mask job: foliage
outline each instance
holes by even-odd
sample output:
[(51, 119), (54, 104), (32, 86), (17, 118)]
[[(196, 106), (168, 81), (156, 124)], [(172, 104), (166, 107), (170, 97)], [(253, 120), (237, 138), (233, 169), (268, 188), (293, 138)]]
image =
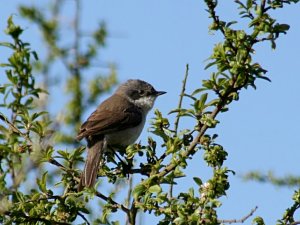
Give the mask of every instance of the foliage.
[[(107, 164), (100, 169), (99, 175), (107, 177), (109, 182), (119, 184), (124, 178), (139, 175), (140, 180), (130, 191), (124, 202), (118, 203), (113, 192), (108, 197), (97, 191), (97, 187), (77, 192), (76, 187), (79, 180), (79, 171), (76, 166), (82, 159), (83, 147), (74, 148), (69, 145), (68, 150), (60, 150), (56, 143), (73, 143), (72, 135), (78, 126), (82, 113), (84, 98), (93, 103), (98, 95), (109, 88), (100, 89), (97, 84), (91, 87), (88, 97), (84, 97), (85, 93), (81, 88), (82, 77), (81, 70), (89, 68), (91, 59), (95, 56), (98, 48), (104, 44), (105, 29), (101, 28), (94, 33), (95, 41), (86, 52), (80, 54), (77, 40), (74, 46), (77, 50), (74, 63), (65, 63), (67, 70), (73, 75), (68, 80), (71, 99), (68, 105), (66, 116), (60, 126), (71, 126), (72, 130), (69, 134), (60, 134), (60, 138), (53, 145), (50, 140), (53, 133), (58, 133), (58, 129), (50, 123), (50, 114), (38, 107), (37, 101), (46, 91), (36, 85), (32, 67), (32, 57), (37, 61), (37, 54), (30, 49), (30, 45), (20, 39), (23, 29), (13, 23), (12, 17), (9, 18), (6, 33), (12, 38), (12, 42), (1, 42), (2, 46), (11, 49), (12, 53), (7, 62), (0, 65), (6, 69), (7, 84), (0, 86), (2, 98), (1, 106), (4, 110), (0, 117), (3, 122), (0, 126), (0, 161), (0, 222), (4, 224), (69, 224), (80, 220), (84, 224), (90, 224), (85, 214), (97, 212), (89, 210), (86, 203), (94, 196), (104, 201), (102, 212), (93, 223), (98, 224), (120, 224), (111, 220), (111, 214), (120, 211), (125, 213), (129, 224), (136, 224), (137, 212), (147, 212), (163, 217), (158, 224), (214, 224), (243, 222), (253, 215), (256, 208), (240, 220), (219, 219), (217, 211), (222, 205), (221, 199), (230, 187), (228, 178), (235, 172), (223, 165), (229, 154), (217, 140), (218, 135), (212, 131), (221, 122), (216, 119), (218, 115), (227, 111), (231, 103), (238, 100), (240, 92), (249, 87), (256, 88), (257, 79), (270, 80), (266, 75), (266, 71), (259, 63), (252, 60), (256, 45), (263, 42), (269, 42), (272, 48), (276, 48), (276, 40), (289, 29), (289, 25), (278, 23), (268, 12), (299, 1), (259, 1), (249, 0), (244, 3), (238, 0), (235, 1), (242, 19), (248, 21), (249, 29), (242, 30), (234, 29), (235, 21), (224, 22), (217, 14), (217, 0), (205, 0), (208, 14), (212, 21), (210, 31), (223, 34), (224, 41), (216, 44), (206, 66), (212, 70), (210, 78), (202, 81), (202, 86), (190, 93), (185, 92), (189, 69), (187, 64), (186, 72), (180, 97), (178, 107), (170, 112), (176, 115), (174, 123), (156, 109), (151, 129), (157, 140), (149, 137), (147, 146), (136, 144), (126, 148), (118, 159), (107, 152)], [(57, 57), (65, 62), (69, 59), (68, 49), (58, 47), (57, 20), (48, 20), (35, 8), (22, 7), (21, 12), (36, 23), (43, 30), (44, 41), (51, 50), (45, 62), (39, 64), (46, 75)], [(207, 181), (200, 177), (192, 177), (198, 189), (189, 188), (186, 192), (173, 193), (173, 186), (177, 185), (177, 180), (184, 176), (190, 161), (199, 151), (203, 152), (203, 160), (213, 173)], [(293, 204), (278, 222), (278, 224), (296, 224), (294, 215), (300, 206), (299, 190), (293, 196)], [(39, 174), (35, 182), (29, 181), (31, 176), (26, 176), (31, 170), (40, 167), (41, 163), (57, 167), (55, 171), (50, 169)], [(180, 130), (178, 125), (182, 117), (191, 117), (195, 123), (193, 127)], [(191, 102), (191, 108), (181, 108), (183, 99)], [(264, 224), (262, 216), (253, 219), (253, 224)], [(158, 155), (157, 147), (163, 149), (163, 154)], [(135, 162), (138, 156), (140, 165)], [(113, 80), (107, 87), (115, 82)]]
[[(46, 90), (58, 92), (57, 87), (59, 85), (58, 80), (64, 83), (66, 93), (60, 92), (59, 95), (67, 95), (69, 98), (65, 105), (60, 109), (62, 111), (53, 123), (56, 130), (60, 130), (55, 135), (56, 142), (67, 144), (76, 144), (74, 139), (81, 124), (82, 116), (87, 108), (94, 106), (99, 96), (104, 93), (109, 91), (117, 82), (115, 68), (114, 64), (108, 65), (108, 74), (103, 74), (98, 72), (92, 75), (93, 79), (86, 79), (87, 76), (92, 67), (100, 67), (94, 63), (98, 60), (100, 52), (105, 45), (105, 41), (107, 36), (107, 31), (105, 23), (101, 22), (94, 31), (90, 33), (86, 36), (90, 37), (89, 42), (85, 41), (86, 37), (83, 33), (80, 23), (80, 1), (75, 1), (74, 24), (70, 32), (65, 31), (67, 26), (58, 18), (62, 18), (65, 12), (63, 11), (64, 1), (56, 1), (47, 13), (35, 6), (30, 6), (20, 5), (19, 10), (21, 15), (35, 24), (41, 33), (43, 42), (47, 50), (44, 57), (38, 62), (34, 63), (36, 72), (42, 73), (42, 85)], [(60, 62), (64, 66), (63, 71), (53, 72)], [(49, 104), (46, 96), (44, 101), (39, 103), (45, 107)], [(62, 40), (61, 35), (66, 35), (68, 38), (67, 42)], [(70, 74), (66, 77), (64, 74)]]
[(263, 172), (257, 171), (253, 171), (244, 175), (243, 178), (248, 181), (249, 180), (251, 180), (263, 183), (271, 183), (276, 186), (283, 187), (287, 186), (290, 187), (299, 187), (300, 185), (300, 178), (292, 175), (286, 175), (283, 177), (276, 177), (272, 171), (270, 171), (266, 174), (261, 173)]

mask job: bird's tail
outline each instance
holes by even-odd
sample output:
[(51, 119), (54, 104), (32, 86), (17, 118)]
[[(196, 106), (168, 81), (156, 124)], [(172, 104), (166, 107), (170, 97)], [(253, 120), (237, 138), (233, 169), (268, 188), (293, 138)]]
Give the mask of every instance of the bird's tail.
[(94, 141), (92, 140), (88, 141), (88, 148), (87, 157), (84, 169), (81, 175), (80, 182), (78, 186), (78, 191), (80, 191), (85, 187), (93, 187), (96, 181), (97, 176), (98, 172), (98, 168), (100, 164), (100, 162), (103, 156), (105, 140), (102, 137), (100, 140)]

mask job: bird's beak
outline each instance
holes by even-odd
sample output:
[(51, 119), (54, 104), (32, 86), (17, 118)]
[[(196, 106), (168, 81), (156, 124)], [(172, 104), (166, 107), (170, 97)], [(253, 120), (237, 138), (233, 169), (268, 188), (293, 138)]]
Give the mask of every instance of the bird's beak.
[(162, 95), (168, 92), (162, 91), (156, 91), (155, 95), (158, 96)]

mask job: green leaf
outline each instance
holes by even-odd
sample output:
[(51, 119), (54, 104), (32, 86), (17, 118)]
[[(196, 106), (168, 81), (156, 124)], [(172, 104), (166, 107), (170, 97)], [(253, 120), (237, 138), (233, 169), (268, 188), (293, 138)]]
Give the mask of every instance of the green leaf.
[(263, 218), (258, 216), (259, 217), (255, 217), (252, 222), (252, 224), (259, 225), (265, 225)]
[(217, 61), (213, 61), (213, 62), (207, 64), (204, 69), (205, 69), (205, 70), (214, 65), (218, 62)]
[(15, 197), (16, 197), (18, 201), (23, 202), (25, 201), (25, 197), (23, 193), (21, 192), (17, 192), (19, 191), (15, 192)]
[(134, 188), (132, 193), (135, 200), (138, 200), (140, 196), (144, 194), (146, 190), (146, 188), (144, 184), (142, 183), (140, 184), (139, 184)]
[(201, 186), (203, 183), (201, 179), (197, 177), (193, 177), (193, 179), (198, 186)]
[(42, 111), (40, 112), (34, 113), (31, 118), (31, 121), (33, 121), (42, 115), (44, 115), (48, 113), (47, 111)]
[(193, 100), (194, 102), (196, 99), (198, 99), (192, 96), (194, 94), (190, 95), (185, 93), (184, 96), (185, 97), (187, 97)]
[(156, 185), (151, 186), (148, 190), (148, 192), (153, 193), (159, 193), (163, 190), (162, 189), (158, 184)]
[(0, 67), (12, 67), (12, 65), (10, 64), (4, 63), (0, 63)]
[(37, 183), (40, 190), (44, 193), (45, 193), (47, 192), (46, 183), (47, 176), (48, 172), (46, 171), (43, 175), (41, 181), (38, 177), (37, 179)]
[(195, 102), (194, 106), (196, 111), (201, 111), (199, 112), (203, 111), (204, 107), (205, 109), (205, 103), (207, 99), (208, 94), (207, 93), (203, 93), (205, 94), (202, 94), (199, 100), (195, 101)]
[(211, 90), (209, 89), (213, 89), (214, 85), (214, 83), (210, 80), (203, 80), (202, 83), (203, 87), (206, 87), (204, 88)]
[(226, 27), (230, 27), (232, 25), (237, 23), (237, 21), (231, 21), (230, 23), (229, 21), (226, 25)]
[(0, 87), (0, 93), (4, 94), (6, 89), (6, 87)]
[(253, 2), (253, 0), (247, 0), (247, 1), (246, 5), (247, 3), (247, 9), (248, 9), (252, 8)]
[[(178, 166), (177, 166), (174, 171), (174, 177), (177, 178), (185, 177), (186, 175), (182, 172)], [(186, 163), (182, 162), (181, 163), (182, 165), (180, 166), (185, 167), (184, 164)]]
[(205, 93), (201, 95), (200, 100), (201, 104), (204, 105), (207, 99), (208, 93)]
[(61, 156), (56, 157), (59, 158), (63, 158), (67, 160), (68, 160), (69, 156), (69, 153), (66, 151), (58, 150), (57, 153)]
[(8, 42), (0, 42), (0, 46), (3, 46), (13, 49), (16, 47), (14, 45)]
[(10, 35), (15, 39), (17, 40), (19, 37), (19, 35), (24, 31), (19, 27), (21, 26), (16, 26), (13, 22), (13, 18), (14, 17), (10, 16), (7, 21), (7, 30), (6, 28), (5, 32)]
[(174, 219), (173, 222), (175, 224), (184, 224), (188, 221), (186, 221), (182, 218), (180, 217), (178, 217)]
[(195, 111), (192, 109), (187, 110), (189, 109), (175, 109), (171, 111), (170, 110), (169, 114), (176, 113), (178, 113), (178, 116), (184, 116), (193, 117), (194, 119), (195, 115)]
[(33, 51), (31, 52), (34, 57), (35, 60), (39, 60), (38, 55), (36, 52), (37, 51)]
[(194, 90), (192, 94), (191, 95), (193, 96), (203, 91), (207, 90), (207, 88), (201, 88)]
[(12, 75), (12, 73), (7, 73), (7, 77), (12, 84), (17, 85), (18, 81), (18, 78)]
[(275, 28), (277, 32), (287, 33), (285, 32), (288, 31), (290, 28), (291, 27), (287, 24), (277, 24), (276, 26), (275, 24), (274, 30)]
[(218, 105), (218, 104), (220, 101), (220, 99), (214, 99), (212, 100), (205, 105), (208, 106), (214, 106)]

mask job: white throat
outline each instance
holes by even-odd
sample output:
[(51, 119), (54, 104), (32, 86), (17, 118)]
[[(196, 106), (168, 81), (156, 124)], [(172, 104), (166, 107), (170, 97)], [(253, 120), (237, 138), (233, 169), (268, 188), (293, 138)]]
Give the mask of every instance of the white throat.
[(145, 112), (147, 112), (151, 110), (154, 104), (156, 97), (157, 96), (145, 96), (143, 97), (142, 97), (136, 100), (132, 100), (132, 98), (130, 101), (135, 104), (135, 105), (139, 107)]

